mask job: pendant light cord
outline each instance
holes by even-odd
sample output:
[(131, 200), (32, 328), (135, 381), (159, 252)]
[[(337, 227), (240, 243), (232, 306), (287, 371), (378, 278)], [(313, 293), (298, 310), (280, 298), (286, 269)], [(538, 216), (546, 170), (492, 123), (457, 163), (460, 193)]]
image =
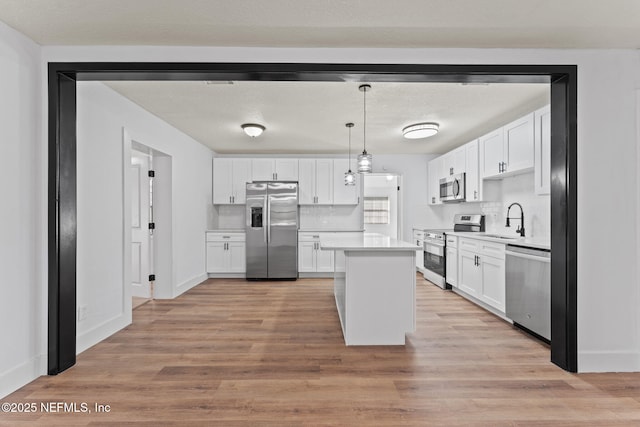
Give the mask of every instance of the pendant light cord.
[(363, 109), (364, 113), (363, 124), (363, 146), (365, 154), (366, 152), (366, 96), (367, 88), (366, 85), (363, 91), (364, 95), (363, 96), (364, 102)]
[(349, 134), (349, 167), (349, 171), (351, 171), (351, 126), (348, 126)]

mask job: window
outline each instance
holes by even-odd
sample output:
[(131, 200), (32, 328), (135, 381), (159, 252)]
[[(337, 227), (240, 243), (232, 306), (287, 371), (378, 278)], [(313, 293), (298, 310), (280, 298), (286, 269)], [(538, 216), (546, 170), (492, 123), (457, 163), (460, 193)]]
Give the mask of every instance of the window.
[(390, 220), (390, 206), (389, 197), (364, 197), (364, 224), (389, 224)]

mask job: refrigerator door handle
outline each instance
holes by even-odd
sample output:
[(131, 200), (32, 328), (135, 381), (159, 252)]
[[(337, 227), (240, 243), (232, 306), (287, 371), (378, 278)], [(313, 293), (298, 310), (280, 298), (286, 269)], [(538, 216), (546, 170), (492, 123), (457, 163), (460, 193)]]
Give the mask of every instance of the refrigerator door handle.
[(270, 203), (270, 199), (269, 195), (265, 195), (266, 216), (266, 242), (269, 243), (271, 239), (271, 224)]
[(264, 222), (261, 224), (263, 229), (263, 234), (264, 242), (267, 243), (268, 241), (267, 229), (266, 225), (266, 221), (268, 221), (268, 204), (267, 206), (268, 201), (268, 197), (266, 194), (264, 197), (264, 201), (262, 205), (263, 206), (263, 210)]

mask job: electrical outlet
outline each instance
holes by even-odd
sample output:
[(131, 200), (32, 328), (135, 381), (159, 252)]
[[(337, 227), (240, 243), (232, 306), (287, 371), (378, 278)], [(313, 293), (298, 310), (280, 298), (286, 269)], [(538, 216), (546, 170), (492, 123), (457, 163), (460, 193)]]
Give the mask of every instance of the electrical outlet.
[(82, 321), (86, 319), (87, 315), (87, 306), (79, 306), (78, 309), (78, 321)]

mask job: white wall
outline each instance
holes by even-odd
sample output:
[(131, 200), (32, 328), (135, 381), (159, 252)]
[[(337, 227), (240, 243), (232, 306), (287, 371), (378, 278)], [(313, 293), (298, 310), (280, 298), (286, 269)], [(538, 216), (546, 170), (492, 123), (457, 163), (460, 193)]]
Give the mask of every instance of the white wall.
[[(640, 71), (638, 52), (631, 50), (455, 49), (288, 49), (252, 48), (144, 47), (47, 47), (43, 48), (44, 59), (54, 61), (181, 61), (208, 62), (279, 62), (489, 64), (574, 64), (578, 66), (578, 297), (579, 371), (597, 371), (640, 370), (640, 344), (638, 298), (638, 196), (635, 97)], [(415, 212), (406, 210), (405, 224), (414, 224), (427, 215), (426, 188), (414, 189), (417, 199)], [(613, 192), (610, 184), (613, 176), (629, 184), (623, 191)], [(426, 181), (426, 169), (414, 174)], [(403, 174), (407, 166), (395, 164), (397, 171)], [(384, 157), (374, 154), (374, 164)], [(46, 118), (46, 104), (43, 103), (43, 113)], [(43, 134), (42, 147), (47, 145)], [(33, 189), (40, 192), (44, 191), (42, 187)]]
[(46, 208), (43, 204), (43, 195), (46, 191), (45, 180), (46, 171), (39, 167), (46, 151), (40, 138), (41, 124), (40, 106), (42, 93), (41, 78), (40, 47), (25, 37), (0, 22), (0, 296), (0, 324), (3, 332), (0, 347), (0, 398), (29, 382), (46, 371), (46, 255), (45, 240)]
[(78, 170), (78, 206), (77, 306), (87, 306), (87, 319), (78, 323), (77, 340), (79, 353), (130, 322), (130, 311), (127, 307), (123, 257), (125, 244), (123, 234), (123, 126), (137, 142), (171, 156), (172, 182), (172, 215), (173, 267), (172, 290), (158, 297), (173, 297), (206, 279), (204, 234), (208, 223), (207, 213), (211, 200), (212, 151), (98, 82), (80, 82), (77, 90), (78, 142), (77, 146)]

